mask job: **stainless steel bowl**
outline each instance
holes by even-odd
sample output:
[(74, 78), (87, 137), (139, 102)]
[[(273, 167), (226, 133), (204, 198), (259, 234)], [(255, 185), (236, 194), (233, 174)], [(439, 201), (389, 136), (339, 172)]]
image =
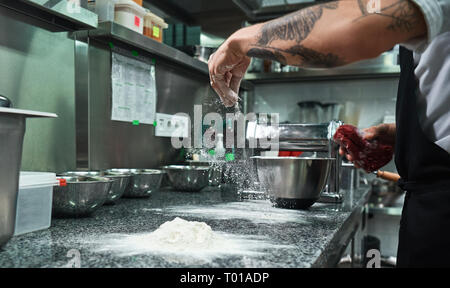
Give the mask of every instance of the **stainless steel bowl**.
[(125, 175), (123, 174), (131, 174), (130, 179), (124, 194), (123, 197), (133, 198), (137, 198), (148, 197), (154, 192), (158, 191), (161, 185), (164, 173), (163, 171), (154, 169), (112, 169), (107, 172)]
[(286, 157), (252, 157), (256, 162), (258, 177), (262, 188), (266, 190), (275, 205), (283, 208), (306, 209), (315, 203), (319, 198), (326, 185), (330, 171), (331, 165), (335, 159), (329, 158), (308, 158)]
[(190, 166), (194, 166), (196, 167), (201, 166), (210, 168), (209, 175), (209, 186), (218, 186), (222, 183), (223, 173), (223, 167), (225, 163), (225, 161), (221, 162), (217, 161), (218, 162), (199, 161), (196, 161), (188, 160), (187, 162)]
[(131, 174), (123, 173), (117, 173), (108, 170), (103, 172), (103, 177), (107, 178), (113, 181), (111, 187), (111, 188), (108, 194), (108, 198), (105, 204), (113, 204), (124, 195), (130, 181), (132, 175)]
[(66, 180), (67, 184), (66, 186), (55, 186), (53, 190), (53, 215), (57, 217), (82, 217), (90, 214), (102, 206), (106, 202), (113, 181), (107, 178), (99, 177), (71, 176), (60, 175), (58, 178)]
[(108, 198), (104, 204), (113, 204), (122, 197), (128, 184), (131, 177), (131, 173), (116, 173), (110, 170), (105, 171), (71, 171), (65, 172), (61, 175), (68, 176), (73, 176), (96, 177), (104, 177), (109, 179), (113, 181), (111, 187), (110, 191), (108, 193)]
[(166, 171), (174, 189), (181, 191), (194, 192), (199, 191), (207, 186), (209, 182), (209, 175), (210, 168), (203, 166), (193, 166), (175, 165), (163, 166), (162, 169)]

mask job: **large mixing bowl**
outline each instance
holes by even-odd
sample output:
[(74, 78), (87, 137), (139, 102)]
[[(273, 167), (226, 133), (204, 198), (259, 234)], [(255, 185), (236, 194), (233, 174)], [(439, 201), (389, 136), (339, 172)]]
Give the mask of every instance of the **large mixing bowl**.
[(123, 197), (132, 198), (139, 198), (148, 197), (154, 192), (159, 191), (163, 178), (164, 172), (160, 170), (150, 169), (113, 169), (106, 171), (111, 174), (131, 175), (130, 179), (124, 194)]
[(104, 204), (113, 204), (122, 197), (128, 184), (131, 177), (131, 173), (116, 173), (112, 171), (108, 170), (106, 171), (69, 171), (60, 175), (69, 176), (74, 176), (97, 177), (104, 177), (109, 179), (113, 181), (111, 185), (110, 191), (108, 193), (108, 198)]
[(60, 217), (82, 217), (90, 214), (102, 206), (106, 202), (111, 187), (112, 181), (106, 178), (100, 177), (70, 176), (66, 176), (58, 176), (58, 178), (66, 180), (66, 186), (55, 186), (53, 190), (53, 216)]
[(307, 209), (316, 202), (319, 198), (326, 185), (332, 164), (335, 159), (329, 158), (309, 158), (287, 157), (252, 157), (256, 162), (258, 177), (262, 188), (266, 190), (271, 198), (277, 206), (285, 208), (302, 209)]
[(199, 191), (209, 185), (210, 168), (202, 166), (195, 166), (173, 165), (161, 167), (167, 172), (170, 181), (174, 189), (181, 191), (194, 192)]

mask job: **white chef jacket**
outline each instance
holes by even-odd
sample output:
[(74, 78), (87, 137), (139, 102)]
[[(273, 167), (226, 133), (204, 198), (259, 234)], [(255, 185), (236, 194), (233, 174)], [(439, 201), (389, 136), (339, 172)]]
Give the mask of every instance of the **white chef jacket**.
[(425, 134), (429, 139), (449, 153), (450, 153), (450, 0), (412, 0), (420, 9), (424, 15), (427, 26), (428, 33), (426, 38), (414, 40), (403, 44), (407, 48), (413, 50), (416, 65), (415, 74), (419, 82), (417, 103), (418, 107), (420, 124)]

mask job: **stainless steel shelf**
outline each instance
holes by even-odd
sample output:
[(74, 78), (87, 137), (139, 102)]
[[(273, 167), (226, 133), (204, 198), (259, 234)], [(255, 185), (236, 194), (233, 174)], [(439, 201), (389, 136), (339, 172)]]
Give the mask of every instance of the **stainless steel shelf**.
[[(86, 31), (75, 32), (78, 38), (87, 37), (107, 42), (113, 42), (117, 41), (133, 49), (139, 49), (154, 55), (165, 59), (173, 63), (196, 71), (208, 76), (209, 72), (207, 63), (201, 61), (194, 58), (183, 52), (165, 44), (156, 41), (148, 37), (127, 28), (119, 24), (112, 22), (99, 23), (98, 29)], [(241, 87), (246, 90), (250, 90), (253, 88), (253, 84), (247, 81), (242, 81)]]
[(45, 29), (56, 32), (57, 31), (74, 31), (88, 29), (96, 29), (98, 25), (98, 16), (94, 13), (81, 7), (74, 7), (66, 0), (0, 0), (0, 6), (10, 9), (26, 17), (23, 21), (31, 20), (32, 23)]
[(204, 74), (209, 74), (208, 68), (207, 64), (196, 59), (174, 48), (162, 43), (160, 43), (148, 37), (127, 28), (119, 24), (112, 22), (99, 23), (98, 29), (86, 31), (89, 38), (98, 39), (106, 41), (118, 41), (135, 49), (140, 49), (156, 56), (158, 56), (180, 65), (193, 69)]
[(275, 73), (277, 72), (263, 73), (247, 73), (244, 79), (253, 83), (263, 83), (288, 82), (322, 80), (354, 79), (378, 78), (391, 77), (398, 77), (400, 74), (400, 66), (382, 66), (378, 67), (357, 67), (326, 69), (302, 69), (297, 72), (283, 72)]

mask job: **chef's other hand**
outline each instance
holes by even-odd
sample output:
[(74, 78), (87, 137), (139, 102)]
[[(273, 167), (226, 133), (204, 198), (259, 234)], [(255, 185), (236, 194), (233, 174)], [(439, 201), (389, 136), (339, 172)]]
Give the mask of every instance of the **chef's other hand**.
[(240, 84), (250, 63), (250, 58), (245, 53), (240, 40), (248, 33), (248, 29), (244, 28), (236, 32), (225, 41), (214, 54), (212, 54), (208, 62), (211, 86), (219, 96), (226, 107), (232, 107), (238, 100), (238, 96)]
[[(362, 130), (363, 138), (364, 139), (370, 142), (372, 141), (376, 141), (381, 144), (388, 145), (393, 147), (395, 144), (396, 127), (395, 124), (382, 124), (370, 127)], [(355, 167), (360, 168), (354, 161), (353, 157), (350, 154), (346, 153), (345, 149), (341, 146), (339, 150), (339, 154), (346, 157), (348, 161), (354, 163)]]

